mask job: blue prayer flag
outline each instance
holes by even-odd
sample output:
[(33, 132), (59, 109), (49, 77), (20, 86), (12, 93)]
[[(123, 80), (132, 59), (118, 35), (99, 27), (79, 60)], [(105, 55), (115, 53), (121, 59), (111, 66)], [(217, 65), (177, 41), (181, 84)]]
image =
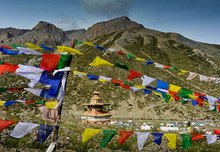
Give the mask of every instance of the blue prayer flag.
[(38, 133), (37, 136), (36, 141), (41, 144), (46, 140), (49, 135), (50, 135), (54, 128), (54, 126), (41, 124), (40, 125), (38, 129)]
[(161, 144), (162, 140), (163, 133), (151, 133), (153, 136), (153, 140), (154, 138), (153, 142), (159, 145)]

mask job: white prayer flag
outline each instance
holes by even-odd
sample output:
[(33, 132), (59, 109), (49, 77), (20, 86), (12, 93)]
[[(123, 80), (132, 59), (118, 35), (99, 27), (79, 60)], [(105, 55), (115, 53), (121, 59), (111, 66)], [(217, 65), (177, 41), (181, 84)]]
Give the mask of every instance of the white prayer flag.
[(146, 141), (147, 141), (148, 137), (150, 133), (148, 132), (135, 132), (137, 136), (138, 148), (140, 150), (142, 150)]
[(33, 129), (39, 125), (39, 124), (32, 123), (28, 122), (19, 122), (15, 127), (11, 133), (10, 136), (17, 138), (21, 138), (25, 136), (27, 134), (31, 132), (32, 132)]

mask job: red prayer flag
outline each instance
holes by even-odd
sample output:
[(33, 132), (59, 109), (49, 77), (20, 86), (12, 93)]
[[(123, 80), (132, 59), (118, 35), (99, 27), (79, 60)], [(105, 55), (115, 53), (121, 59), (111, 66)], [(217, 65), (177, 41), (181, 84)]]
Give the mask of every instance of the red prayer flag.
[(164, 69), (170, 69), (171, 67), (167, 65), (164, 65)]
[(13, 91), (21, 91), (25, 89), (23, 88), (9, 88), (6, 90)]
[(129, 70), (129, 75), (127, 79), (130, 80), (131, 80), (138, 77), (142, 76), (142, 74), (137, 72), (133, 70)]
[(192, 141), (199, 140), (199, 139), (203, 139), (205, 137), (201, 134), (192, 134)]
[(6, 128), (15, 123), (15, 122), (8, 120), (1, 120), (0, 118), (0, 132), (4, 130)]
[(124, 55), (124, 53), (120, 50), (115, 52), (120, 55)]
[(44, 54), (43, 53), (42, 58), (40, 65), (40, 68), (45, 70), (49, 72), (50, 72), (54, 71), (57, 67), (58, 63), (60, 59), (60, 55), (58, 54)]
[(119, 144), (121, 144), (125, 143), (125, 141), (134, 133), (131, 131), (119, 131), (119, 136), (118, 140)]
[(203, 106), (204, 99), (200, 97), (197, 97), (196, 101), (197, 101), (199, 106)]
[(33, 100), (29, 100), (25, 101), (25, 104), (33, 104), (37, 101)]
[(14, 49), (10, 46), (6, 45), (0, 45), (0, 48), (10, 49)]
[(121, 80), (113, 79), (110, 81), (115, 84), (117, 84), (121, 86), (123, 83)]
[(15, 73), (15, 72), (18, 67), (18, 65), (8, 64), (10, 63), (3, 63), (5, 64), (1, 64), (0, 67), (0, 75), (6, 73), (6, 72)]
[(214, 129), (213, 130), (214, 134), (220, 135), (220, 130)]
[(220, 105), (217, 106), (219, 113), (220, 111)]

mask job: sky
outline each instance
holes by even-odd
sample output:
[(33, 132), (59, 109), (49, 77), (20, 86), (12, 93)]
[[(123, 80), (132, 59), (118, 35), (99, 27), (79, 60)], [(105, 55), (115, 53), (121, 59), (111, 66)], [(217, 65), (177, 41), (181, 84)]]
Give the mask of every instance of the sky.
[(137, 22), (143, 25), (147, 28), (158, 30), (164, 32), (174, 32), (179, 33), (186, 37), (197, 41), (215, 44), (220, 44), (220, 0), (0, 0), (0, 6), (1, 10), (0, 17), (0, 28), (12, 27), (26, 29), (31, 29), (40, 21), (45, 21), (54, 24), (58, 27), (67, 30), (84, 28), (86, 29), (96, 23), (99, 22), (122, 16), (127, 16), (132, 20)]

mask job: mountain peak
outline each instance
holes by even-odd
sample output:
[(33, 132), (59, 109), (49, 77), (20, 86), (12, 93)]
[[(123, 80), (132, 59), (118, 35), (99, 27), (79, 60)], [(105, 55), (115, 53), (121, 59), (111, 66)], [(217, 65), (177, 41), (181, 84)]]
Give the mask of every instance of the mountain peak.
[(50, 23), (43, 21), (39, 21), (37, 25), (32, 29), (33, 31), (42, 32), (48, 32), (46, 33), (51, 32), (63, 32), (62, 29), (58, 28), (54, 25)]
[(129, 30), (134, 29), (144, 29), (144, 26), (135, 22), (130, 20), (127, 16), (123, 16), (121, 17), (115, 18), (107, 21), (99, 22), (88, 28), (83, 37), (84, 38), (91, 38), (114, 32)]

